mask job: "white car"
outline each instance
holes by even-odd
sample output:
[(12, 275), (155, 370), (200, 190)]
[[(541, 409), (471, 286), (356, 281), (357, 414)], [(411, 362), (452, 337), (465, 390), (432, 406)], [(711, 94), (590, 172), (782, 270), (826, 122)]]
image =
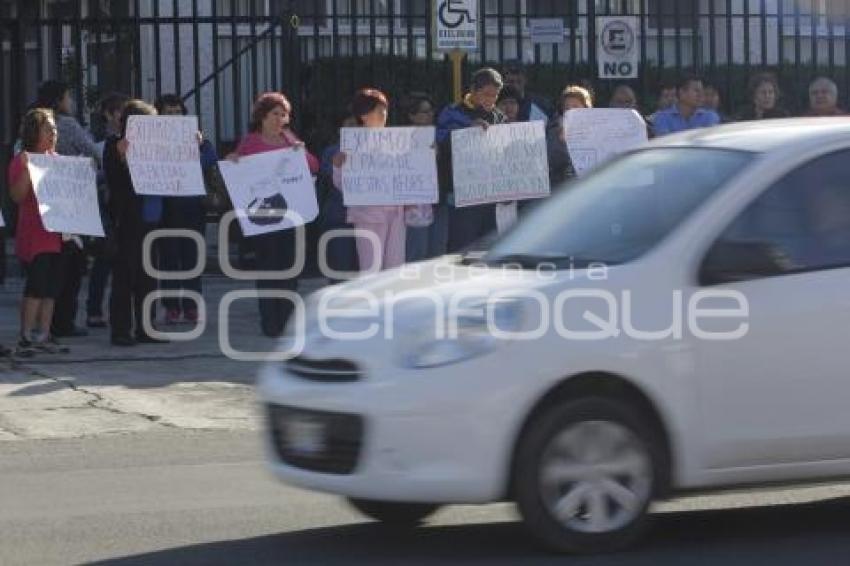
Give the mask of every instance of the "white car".
[(347, 497), (362, 513), (381, 520), (415, 524), (442, 504), (474, 504), (514, 500), (530, 531), (555, 550), (575, 552), (608, 551), (631, 543), (646, 529), (650, 502), (679, 493), (778, 482), (806, 482), (850, 476), (850, 119), (820, 119), (753, 122), (693, 131), (657, 140), (563, 187), (531, 209), (514, 228), (477, 255), (450, 256), (362, 278), (315, 293), (290, 328), (285, 348), (301, 348), (295, 358), (265, 366), (258, 385), (268, 421), (267, 441), (271, 468), (286, 483)]

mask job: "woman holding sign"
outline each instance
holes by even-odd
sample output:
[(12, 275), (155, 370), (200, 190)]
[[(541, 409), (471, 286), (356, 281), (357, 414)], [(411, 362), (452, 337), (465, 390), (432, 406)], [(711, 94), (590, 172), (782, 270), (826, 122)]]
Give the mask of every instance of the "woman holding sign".
[[(238, 161), (239, 157), (290, 148), (304, 150), (311, 174), (316, 175), (319, 169), (319, 161), (304, 149), (304, 144), (290, 128), (292, 105), (282, 93), (270, 92), (259, 95), (253, 106), (248, 134), (241, 140), (234, 153), (227, 156), (230, 161)], [(282, 273), (296, 263), (296, 242), (294, 229), (285, 229), (251, 236), (256, 254), (256, 270)], [(281, 335), (294, 307), (291, 302), (282, 298), (258, 298), (262, 332), (268, 337), (276, 337)], [(256, 290), (279, 290), (296, 291), (298, 283), (298, 277), (287, 279), (265, 279), (256, 281)]]
[[(355, 238), (361, 271), (388, 269), (402, 265), (405, 261), (406, 231), (404, 205), (362, 205), (348, 207), (347, 218), (356, 230), (371, 232), (376, 235), (379, 245), (377, 250), (370, 239), (359, 237)], [(357, 92), (352, 100), (351, 109), (359, 127), (374, 128), (384, 128), (387, 122), (389, 106), (388, 99), (385, 94), (375, 89), (367, 88)], [(342, 191), (342, 174), (341, 169), (346, 159), (346, 153), (340, 152), (334, 158), (334, 183)]]
[(56, 299), (60, 292), (64, 277), (61, 258), (62, 244), (61, 234), (47, 232), (41, 218), (28, 167), (29, 161), (28, 152), (55, 154), (57, 130), (52, 111), (48, 109), (37, 108), (29, 111), (22, 120), (21, 129), (22, 150), (10, 163), (8, 174), (9, 189), (12, 200), (19, 205), (16, 239), (16, 252), (24, 268), (26, 280), (21, 307), (21, 330), (16, 352), (18, 356), (30, 356), (38, 351), (55, 352), (68, 350), (60, 347), (50, 333)]

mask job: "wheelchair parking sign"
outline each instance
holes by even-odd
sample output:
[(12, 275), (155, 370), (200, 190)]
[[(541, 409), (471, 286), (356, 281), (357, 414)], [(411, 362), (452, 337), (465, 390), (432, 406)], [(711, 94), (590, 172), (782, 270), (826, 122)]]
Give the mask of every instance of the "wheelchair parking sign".
[(480, 24), (479, 19), (479, 0), (434, 0), (434, 17), (437, 49), (446, 51), (457, 50), (473, 51), (478, 49)]

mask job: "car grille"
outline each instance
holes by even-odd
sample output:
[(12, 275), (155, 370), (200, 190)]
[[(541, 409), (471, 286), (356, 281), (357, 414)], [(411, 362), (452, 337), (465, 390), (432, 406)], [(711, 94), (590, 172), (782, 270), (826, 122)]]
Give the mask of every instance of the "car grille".
[(362, 375), (359, 367), (351, 361), (339, 359), (313, 360), (299, 356), (289, 360), (286, 364), (287, 369), (290, 373), (307, 380), (323, 382), (354, 382), (361, 379)]
[[(357, 465), (362, 447), (364, 428), (363, 418), (357, 415), (341, 413), (318, 411), (275, 405), (268, 405), (268, 415), (273, 444), (279, 458), (288, 465), (307, 470), (331, 474), (345, 475), (353, 472)], [(302, 423), (307, 422), (321, 430), (322, 446), (306, 451), (295, 445), (287, 429), (296, 421)]]

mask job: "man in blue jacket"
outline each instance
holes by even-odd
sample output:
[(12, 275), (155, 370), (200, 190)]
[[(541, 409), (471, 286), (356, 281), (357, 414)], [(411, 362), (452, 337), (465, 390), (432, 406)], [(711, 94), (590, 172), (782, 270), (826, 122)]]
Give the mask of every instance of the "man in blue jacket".
[(454, 207), (454, 195), (451, 156), (451, 131), (472, 127), (481, 127), (486, 128), (492, 125), (506, 123), (506, 118), (496, 105), (503, 83), (501, 75), (493, 68), (482, 68), (472, 75), (470, 92), (465, 95), (462, 102), (444, 108), (437, 119), (438, 166), (440, 181), (440, 200), (450, 205), (448, 249), (449, 253), (460, 251), (496, 228), (494, 203), (469, 206), (460, 208)]

